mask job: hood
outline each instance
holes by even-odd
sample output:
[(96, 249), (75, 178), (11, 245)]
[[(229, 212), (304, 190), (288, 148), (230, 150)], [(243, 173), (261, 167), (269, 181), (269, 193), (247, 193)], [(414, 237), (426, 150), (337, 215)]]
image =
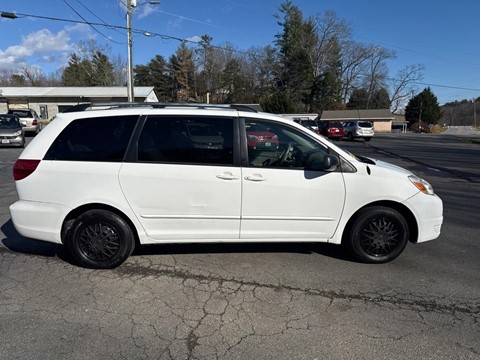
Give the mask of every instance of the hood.
[(375, 164), (375, 166), (385, 169), (386, 169), (402, 173), (407, 175), (411, 175), (414, 174), (410, 171), (399, 166), (383, 161), (375, 159), (371, 159)]
[(22, 128), (0, 128), (0, 135), (4, 136), (11, 135), (17, 132), (22, 130)]

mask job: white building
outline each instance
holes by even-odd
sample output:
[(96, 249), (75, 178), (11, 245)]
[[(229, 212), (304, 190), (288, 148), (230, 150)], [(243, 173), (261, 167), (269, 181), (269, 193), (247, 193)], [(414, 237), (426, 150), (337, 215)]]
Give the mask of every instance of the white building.
[[(37, 111), (41, 118), (45, 120), (50, 119), (58, 113), (71, 106), (87, 102), (127, 102), (127, 87), (0, 87), (0, 113), (6, 113), (9, 109), (16, 108), (31, 108)], [(134, 87), (135, 102), (158, 102), (158, 100), (153, 87)]]

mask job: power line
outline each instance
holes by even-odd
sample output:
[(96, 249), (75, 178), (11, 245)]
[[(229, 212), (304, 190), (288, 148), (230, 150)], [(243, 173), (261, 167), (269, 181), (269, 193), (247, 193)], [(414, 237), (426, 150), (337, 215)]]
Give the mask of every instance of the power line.
[[(83, 21), (53, 17), (20, 13), (16, 13), (0, 11), (3, 17), (13, 18), (11, 19), (26, 17), (55, 21), (89, 25), (97, 31), (93, 26), (101, 26), (110, 29), (116, 29), (127, 30), (127, 26), (114, 25), (103, 23), (90, 22), (85, 19), (72, 8), (73, 11), (83, 19)], [(174, 40), (185, 43), (189, 43), (202, 46), (202, 44), (196, 41), (158, 33), (146, 30), (131, 28), (132, 33), (141, 34), (147, 36), (157, 36), (164, 40)], [(459, 90), (480, 92), (480, 89), (462, 87), (445, 85), (420, 82), (411, 82), (414, 84), (425, 86)], [(256, 55), (246, 51), (237, 50), (220, 46), (208, 44), (206, 47), (252, 56), (260, 57), (265, 58), (260, 55)], [(394, 78), (385, 78), (388, 80), (399, 80)], [(66, 0), (62, 0), (69, 6)], [(115, 42), (112, 39), (106, 38), (109, 40)], [(117, 42), (115, 43), (122, 44)], [(106, 36), (102, 34), (102, 36)]]
[[(74, 12), (88, 25), (103, 37), (108, 40), (114, 43), (121, 44), (123, 43), (119, 42), (118, 42), (108, 37), (101, 32), (96, 28), (92, 25), (95, 25), (92, 23), (90, 23), (78, 12), (65, 0), (62, 1)], [(99, 24), (97, 25), (104, 26), (105, 26), (105, 24)]]
[[(108, 27), (110, 25), (102, 19), (96, 14), (87, 7), (82, 1), (78, 0), (75, 0), (91, 14), (100, 21)], [(119, 33), (123, 35), (123, 33), (119, 31), (117, 30), (119, 29), (112, 29)]]

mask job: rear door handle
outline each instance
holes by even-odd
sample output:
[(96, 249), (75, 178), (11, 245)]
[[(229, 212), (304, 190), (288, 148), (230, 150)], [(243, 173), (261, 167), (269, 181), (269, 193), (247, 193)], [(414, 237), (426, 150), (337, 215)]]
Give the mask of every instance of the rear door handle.
[(216, 177), (223, 180), (238, 180), (239, 178), (239, 176), (233, 174), (233, 173), (228, 172), (217, 175)]

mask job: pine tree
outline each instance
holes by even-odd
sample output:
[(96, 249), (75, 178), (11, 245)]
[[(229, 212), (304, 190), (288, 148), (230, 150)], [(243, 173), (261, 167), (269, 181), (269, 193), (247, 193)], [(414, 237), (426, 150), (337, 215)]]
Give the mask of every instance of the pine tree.
[(442, 116), (442, 112), (438, 103), (437, 97), (433, 93), (429, 87), (426, 87), (422, 92), (415, 96), (411, 99), (406, 107), (405, 112), (405, 119), (411, 123), (419, 123), (420, 121), (429, 124), (436, 124), (440, 120)]
[(154, 86), (154, 90), (157, 96), (160, 101), (170, 101), (176, 99), (175, 95), (173, 93), (173, 81), (167, 68), (167, 64), (164, 58), (159, 55), (157, 55), (145, 65), (137, 65), (134, 69), (134, 84), (137, 86)]
[(113, 64), (111, 63), (106, 55), (99, 51), (97, 51), (93, 57), (92, 62), (92, 77), (91, 82), (92, 86), (113, 86), (114, 82)]

